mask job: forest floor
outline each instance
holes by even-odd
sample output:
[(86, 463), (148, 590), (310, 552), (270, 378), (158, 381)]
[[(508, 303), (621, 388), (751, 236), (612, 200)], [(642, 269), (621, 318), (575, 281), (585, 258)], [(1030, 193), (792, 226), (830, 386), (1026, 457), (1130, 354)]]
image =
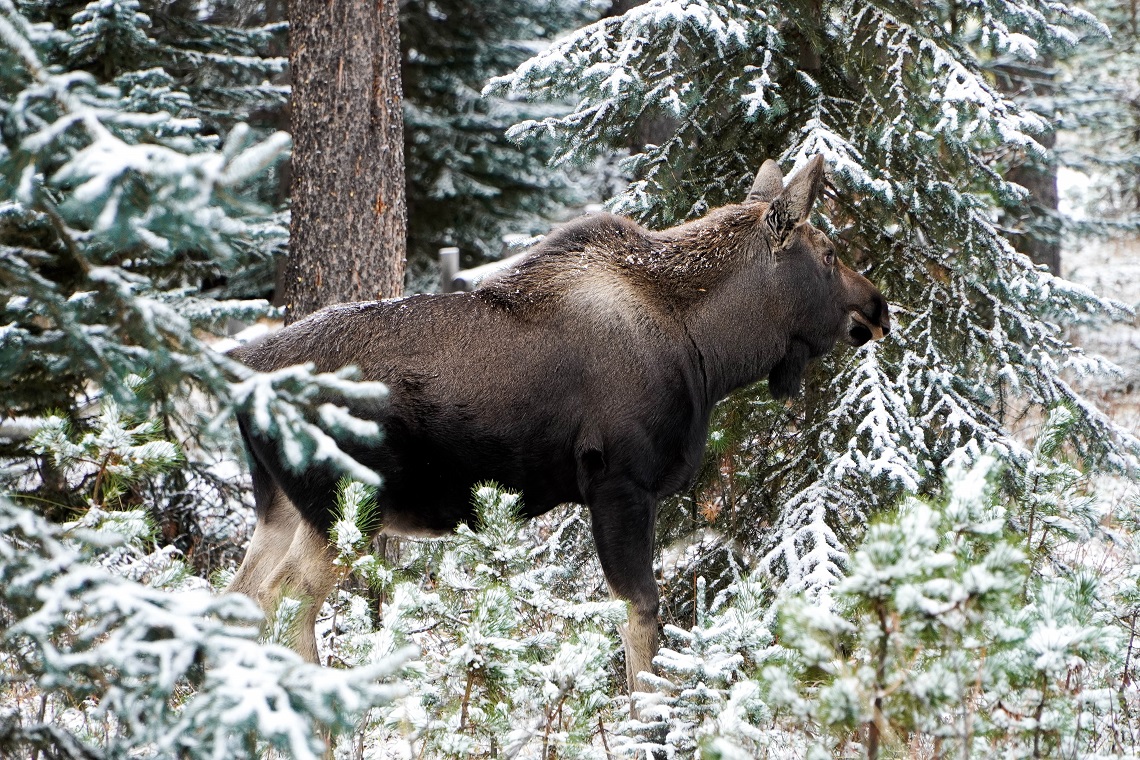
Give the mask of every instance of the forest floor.
[[(1062, 273), (1065, 278), (1088, 288), (1098, 295), (1121, 302), (1133, 308), (1136, 312), (1130, 321), (1093, 326), (1073, 327), (1072, 340), (1090, 354), (1103, 356), (1116, 364), (1121, 370), (1120, 376), (1073, 379), (1077, 387), (1120, 425), (1140, 437), (1140, 237), (1123, 235), (1105, 240), (1086, 240), (1067, 244), (1062, 254)], [(1113, 478), (1098, 479), (1097, 490), (1101, 497), (1111, 500), (1128, 499), (1140, 505), (1140, 488), (1135, 481)]]
[(1140, 237), (1125, 236), (1108, 240), (1088, 241), (1068, 246), (1062, 257), (1064, 278), (1087, 287), (1098, 295), (1116, 300), (1130, 306), (1137, 311), (1131, 321), (1105, 325), (1094, 329), (1085, 327), (1077, 328), (1074, 338), (1087, 352), (1102, 355), (1114, 361), (1123, 371), (1123, 376), (1086, 387), (1104, 404), (1104, 408), (1116, 415), (1115, 420), (1135, 430), (1140, 428)]

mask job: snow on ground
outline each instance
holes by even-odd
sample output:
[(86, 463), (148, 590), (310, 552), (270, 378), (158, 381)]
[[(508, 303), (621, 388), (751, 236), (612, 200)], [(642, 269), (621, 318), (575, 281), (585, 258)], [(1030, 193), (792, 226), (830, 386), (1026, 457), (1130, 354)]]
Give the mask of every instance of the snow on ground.
[(1140, 391), (1140, 238), (1128, 235), (1120, 235), (1106, 240), (1094, 240), (1068, 245), (1062, 255), (1063, 274), (1066, 278), (1089, 288), (1098, 294), (1124, 303), (1139, 311), (1131, 322), (1104, 326), (1098, 329), (1082, 329), (1077, 332), (1077, 342), (1090, 352), (1104, 354), (1125, 369), (1126, 375), (1122, 382), (1114, 383), (1108, 389), (1116, 392), (1115, 401), (1135, 408), (1140, 401), (1137, 396)]
[[(1073, 329), (1072, 339), (1088, 353), (1103, 355), (1119, 366), (1123, 373), (1120, 377), (1098, 378), (1078, 384), (1079, 388), (1119, 424), (1134, 433), (1140, 434), (1140, 236), (1121, 234), (1107, 239), (1068, 242), (1062, 254), (1062, 273), (1066, 278), (1089, 288), (1099, 295), (1114, 299), (1132, 307), (1137, 312), (1130, 321), (1096, 326), (1080, 326)], [(1140, 482), (1134, 477), (1098, 476), (1093, 484), (1098, 499), (1107, 506), (1132, 505), (1140, 508)]]

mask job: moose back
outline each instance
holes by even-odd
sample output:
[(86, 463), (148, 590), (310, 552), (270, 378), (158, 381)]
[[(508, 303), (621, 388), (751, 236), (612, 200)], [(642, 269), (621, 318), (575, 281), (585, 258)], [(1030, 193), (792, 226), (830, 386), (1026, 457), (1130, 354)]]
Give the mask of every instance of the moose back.
[[(785, 185), (775, 161), (764, 163), (746, 200), (671, 229), (653, 233), (622, 217), (605, 214), (584, 217), (553, 232), (521, 264), (471, 292), (332, 306), (234, 353), (242, 362), (262, 372), (308, 361), (324, 372), (355, 364), (364, 379), (384, 382), (390, 388), (387, 403), (368, 412), (385, 431), (381, 444), (340, 443), (348, 454), (383, 477), (378, 497), (382, 529), (395, 534), (440, 535), (474, 519), (470, 488), (485, 479), (522, 492), (526, 516), (539, 515), (566, 501), (587, 504), (598, 556), (611, 591), (631, 606), (624, 636), (629, 680), (650, 666), (657, 649), (658, 590), (653, 573), (654, 526), (657, 501), (686, 487), (699, 468), (712, 407), (734, 389), (767, 377), (775, 397), (797, 393), (808, 361), (829, 351), (839, 339), (858, 346), (890, 329), (887, 303), (872, 283), (837, 260), (833, 243), (806, 220), (823, 183), (824, 161), (816, 156)], [(338, 579), (328, 538), (339, 472), (317, 464), (300, 474), (283, 464), (277, 442), (263, 438), (239, 418), (251, 461), (258, 523), (248, 552), (231, 586), (270, 610), (283, 587), (311, 598), (298, 632), (298, 648), (310, 661), (318, 661), (313, 629), (318, 609)]]

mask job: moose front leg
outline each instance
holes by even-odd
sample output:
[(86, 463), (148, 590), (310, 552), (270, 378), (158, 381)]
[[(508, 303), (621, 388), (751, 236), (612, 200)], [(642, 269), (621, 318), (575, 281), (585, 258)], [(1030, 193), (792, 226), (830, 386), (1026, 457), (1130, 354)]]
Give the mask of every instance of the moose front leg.
[(593, 536), (601, 565), (611, 593), (629, 603), (628, 625), (621, 633), (626, 651), (628, 685), (631, 695), (637, 688), (636, 675), (644, 671), (652, 672), (652, 660), (657, 655), (659, 597), (657, 585), (653, 572), (653, 556), (656, 503), (651, 495), (629, 483), (606, 483), (593, 489), (588, 504), (590, 510)]

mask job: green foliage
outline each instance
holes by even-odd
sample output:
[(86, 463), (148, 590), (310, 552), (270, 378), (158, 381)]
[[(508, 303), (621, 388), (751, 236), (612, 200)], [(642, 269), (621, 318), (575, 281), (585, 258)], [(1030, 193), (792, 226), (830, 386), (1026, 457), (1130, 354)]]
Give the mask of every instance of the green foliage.
[(764, 585), (752, 579), (740, 578), (729, 593), (717, 595), (712, 610), (707, 609), (705, 578), (698, 578), (695, 591), (695, 623), (688, 631), (667, 624), (664, 630), (666, 641), (654, 663), (661, 674), (645, 683), (652, 691), (635, 695), (634, 704), (639, 718), (629, 723), (616, 743), (627, 751), (646, 750), (680, 758), (703, 756), (713, 746), (731, 736), (748, 756), (756, 756), (769, 747), (769, 737), (760, 727), (772, 720), (771, 710), (760, 697), (759, 687), (747, 677), (773, 654), (772, 636), (762, 622), (766, 595)]
[[(1039, 410), (1065, 404), (1073, 413), (1068, 446), (1091, 466), (1125, 470), (1136, 467), (1140, 438), (1110, 420), (1074, 388), (1073, 379), (1112, 370), (1110, 365), (1072, 345), (1060, 325), (1130, 316), (1130, 310), (1040, 270), (1015, 250), (994, 219), (1025, 201), (1023, 189), (1002, 179), (1011, 164), (1046, 152), (1036, 139), (1049, 123), (1029, 107), (1051, 110), (1066, 101), (1015, 102), (994, 80), (994, 62), (1030, 63), (1038, 53), (1058, 54), (1105, 33), (1103, 26), (1076, 4), (1038, 0), (993, 0), (907, 4), (874, 0), (795, 0), (780, 4), (709, 0), (652, 0), (566, 36), (490, 86), (495, 94), (539, 100), (574, 98), (574, 111), (521, 122), (510, 133), (516, 137), (554, 136), (560, 161), (581, 161), (630, 144), (640, 125), (656, 120), (674, 125), (670, 134), (630, 155), (624, 165), (633, 182), (608, 205), (659, 229), (742, 199), (763, 159), (775, 157), (789, 174), (817, 154), (826, 158), (832, 188), (814, 221), (825, 230), (847, 229), (848, 260), (884, 291), (896, 326), (887, 340), (852, 351), (840, 348), (812, 369), (803, 398), (787, 407), (773, 403), (764, 384), (738, 392), (718, 414), (710, 457), (695, 491), (661, 510), (668, 545), (702, 536), (704, 548), (673, 569), (668, 580), (704, 575), (715, 590), (732, 582), (733, 555), (753, 554), (792, 591), (825, 589), (842, 579), (850, 548), (873, 518), (907, 492), (936, 493), (950, 453), (971, 441), (1016, 467), (1023, 456), (1012, 423), (1027, 407)], [(687, 617), (692, 607), (677, 597), (669, 606)], [(713, 551), (706, 539), (712, 533), (722, 537)]]
[(299, 627), (307, 604), (311, 606), (312, 601), (300, 597), (291, 589), (287, 587), (282, 589), (279, 597), (273, 610), (268, 613), (263, 634), (261, 639), (264, 643), (294, 649), (299, 638)]
[[(376, 431), (336, 404), (346, 396), (359, 406), (369, 394), (343, 378), (310, 378), (303, 370), (262, 383), (210, 346), (232, 317), (251, 321), (269, 313), (264, 300), (235, 300), (267, 290), (288, 231), (285, 218), (266, 201), (280, 202), (273, 168), (289, 149), (289, 135), (246, 124), (255, 110), (280, 105), (287, 90), (265, 83), (286, 64), (269, 49), (281, 42), (281, 28), (231, 29), (197, 8), (138, 0), (101, 0), (87, 4), (0, 1), (0, 312), (0, 415), (32, 428), (39, 417), (52, 416), (35, 443), (19, 436), (2, 437), (3, 488), (36, 501), (58, 520), (90, 499), (101, 506), (121, 498), (136, 504), (145, 500), (163, 541), (176, 541), (184, 551), (201, 547), (203, 571), (218, 567), (215, 545), (236, 542), (242, 527), (217, 515), (235, 514), (234, 478), (218, 463), (239, 458), (233, 426), (222, 426), (235, 403), (251, 413), (255, 432), (273, 433), (298, 469), (312, 457), (364, 475), (333, 442), (337, 435), (350, 442)], [(322, 390), (319, 409), (294, 409), (272, 394), (273, 387), (305, 406)], [(146, 394), (136, 393), (134, 377), (146, 377)], [(90, 416), (93, 402), (104, 409), (103, 417)]]
[(0, 737), (0, 756), (22, 758), (45, 752), (49, 757), (92, 758), (138, 756), (193, 758), (257, 758), (270, 746), (297, 758), (320, 758), (323, 731), (336, 735), (350, 729), (366, 710), (389, 701), (403, 691), (387, 682), (408, 655), (402, 652), (369, 667), (333, 672), (302, 662), (296, 652), (257, 643), (259, 612), (250, 600), (232, 595), (218, 597), (201, 588), (173, 591), (169, 578), (144, 586), (101, 568), (108, 555), (121, 549), (121, 527), (92, 530), (88, 521), (60, 528), (0, 497), (0, 693), (6, 706)]
[(329, 537), (330, 543), (337, 548), (338, 557), (335, 564), (352, 566), (357, 559), (363, 559), (368, 549), (367, 541), (380, 527), (380, 517), (376, 500), (376, 489), (345, 477), (338, 485), (336, 518), (331, 528)]
[[(277, 442), (285, 465), (297, 473), (314, 464), (332, 465), (374, 487), (380, 482), (377, 473), (361, 465), (339, 447), (336, 441), (363, 442), (377, 439), (381, 432), (368, 411), (383, 403), (387, 390), (383, 384), (375, 382), (356, 382), (357, 371), (351, 367), (332, 373), (312, 374), (311, 365), (298, 365), (267, 373), (258, 373), (242, 368), (235, 368), (245, 379), (232, 387), (231, 405), (226, 413), (243, 412), (251, 427), (251, 432)], [(213, 421), (215, 427), (225, 420), (224, 416)]]
[[(226, 132), (258, 112), (264, 113), (287, 103), (289, 86), (273, 81), (287, 69), (287, 59), (276, 53), (283, 49), (287, 30), (284, 23), (247, 23), (262, 11), (259, 7), (241, 12), (229, 2), (218, 3), (207, 9), (143, 0), (37, 0), (18, 4), (20, 9), (33, 23), (47, 22), (66, 32), (54, 35), (48, 54), (50, 63), (88, 72), (102, 82), (126, 85), (135, 104), (148, 104), (147, 112), (157, 111), (153, 106), (178, 104), (173, 112), (201, 122), (208, 132)], [(246, 24), (226, 23), (243, 16)], [(193, 131), (198, 131), (194, 124), (186, 124)]]
[(782, 615), (780, 640), (788, 652), (781, 665), (768, 665), (763, 674), (773, 708), (790, 715), (829, 752), (843, 754), (856, 741), (869, 758), (908, 746), (935, 746), (937, 757), (969, 753), (1010, 757), (1036, 757), (1091, 752), (1112, 746), (1104, 737), (1081, 729), (1112, 716), (1114, 698), (1099, 691), (1113, 685), (1120, 657), (1120, 633), (1097, 600), (1100, 582), (1087, 572), (1064, 576), (1034, 574), (1017, 544), (1022, 537), (1008, 532), (1009, 516), (995, 495), (992, 459), (984, 457), (969, 469), (952, 469), (948, 476), (950, 492), (938, 505), (908, 499), (896, 519), (874, 524), (853, 557), (849, 576), (835, 588), (836, 611), (788, 604)]
[[(334, 536), (340, 563), (366, 578), (374, 596), (339, 590), (318, 626), (333, 667), (318, 671), (279, 647), (290, 641), (303, 600), (284, 598), (257, 642), (256, 612), (244, 598), (214, 598), (163, 553), (144, 554), (152, 528), (144, 513), (89, 510), (80, 523), (51, 529), (25, 510), (0, 506), (0, 610), (7, 632), (0, 639), (0, 702), (22, 705), (0, 747), (73, 746), (122, 748), (197, 757), (215, 750), (246, 758), (272, 744), (297, 756), (319, 751), (310, 728), (315, 720), (341, 735), (339, 751), (438, 757), (605, 758), (643, 753), (676, 758), (823, 757), (1127, 757), (1136, 752), (1135, 642), (1140, 556), (1134, 536), (1135, 509), (1122, 508), (1114, 533), (1065, 534), (1066, 515), (1081, 514), (1084, 483), (1042, 476), (1013, 499), (998, 484), (1012, 477), (1031, 483), (969, 447), (952, 456), (943, 496), (910, 497), (875, 521), (851, 555), (845, 577), (822, 600), (790, 595), (772, 604), (773, 579), (760, 569), (745, 573), (711, 598), (704, 578), (694, 583), (692, 626), (669, 626), (647, 691), (633, 696), (636, 719), (629, 719), (615, 660), (625, 605), (607, 600), (593, 556), (576, 554), (589, 539), (588, 525), (575, 510), (523, 523), (519, 498), (486, 485), (475, 489), (476, 525), (440, 541), (405, 541), (385, 559), (366, 554), (376, 515), (371, 487), (343, 481)], [(1055, 456), (1070, 414), (1063, 408), (1052, 415), (1034, 449), (1043, 457)], [(1045, 524), (1057, 538), (1044, 540), (1047, 562), (1035, 560)], [(372, 681), (378, 674), (399, 679), (399, 689)], [(1033, 544), (1027, 542), (1030, 513), (1036, 513)], [(48, 712), (35, 717), (41, 694)], [(409, 645), (422, 653), (407, 663)]]
[[(362, 561), (382, 599), (379, 620), (373, 621), (364, 600), (343, 592), (335, 607), (345, 635), (335, 648), (350, 663), (366, 663), (408, 644), (419, 645), (423, 655), (403, 676), (416, 687), (392, 705), (372, 711), (362, 742), (384, 746), (407, 743), (408, 752), (430, 757), (532, 756), (541, 745), (541, 757), (600, 757), (597, 743), (605, 723), (614, 720), (612, 704), (615, 625), (624, 615), (623, 603), (590, 601), (584, 594), (579, 569), (547, 558), (571, 533), (583, 528), (573, 514), (541, 539), (519, 519), (519, 496), (481, 485), (474, 490), (478, 530), (463, 526), (453, 539), (402, 544), (400, 565), (379, 571), (346, 548), (355, 544), (342, 541), (341, 560), (358, 568)], [(353, 503), (358, 484), (343, 488), (345, 503)], [(351, 535), (347, 520), (342, 520), (337, 535)]]
[[(162, 421), (154, 418), (141, 421), (129, 414), (113, 399), (103, 399), (99, 415), (84, 424), (85, 432), (77, 433), (68, 419), (55, 414), (44, 418), (31, 441), (33, 451), (40, 456), (42, 471), (51, 471), (50, 479), (57, 481), (56, 490), (81, 495), (87, 506), (103, 509), (122, 508), (131, 490), (145, 481), (151, 480), (178, 467), (183, 461), (183, 455), (177, 446), (164, 438)], [(142, 378), (127, 378), (127, 386), (135, 392), (133, 402), (144, 388)]]
[[(1027, 547), (1026, 518), (1035, 508), (1040, 519), (1042, 499), (1008, 499), (999, 484), (1005, 476), (995, 457), (964, 448), (952, 457), (943, 494), (935, 498), (906, 497), (898, 508), (878, 517), (852, 552), (845, 577), (821, 600), (792, 594), (778, 601), (773, 636), (764, 624), (772, 580), (757, 572), (739, 579), (707, 605), (704, 579), (696, 584), (694, 625), (687, 631), (666, 625), (667, 643), (654, 663), (660, 675), (651, 682), (654, 692), (636, 695), (639, 719), (622, 726), (613, 742), (625, 752), (643, 751), (674, 758), (824, 757), (1004, 757), (1123, 757), (1135, 754), (1136, 698), (1132, 680), (1135, 631), (1135, 552), (1106, 563), (1102, 554), (1121, 542), (1102, 533), (1050, 546), (1051, 563), (1034, 562)], [(1036, 446), (1041, 453), (1054, 446), (1070, 412), (1056, 410)], [(1056, 515), (1080, 510), (1080, 497), (1068, 490), (1051, 503)]]
[(505, 131), (515, 122), (547, 111), (507, 98), (479, 96), (486, 80), (514, 69), (539, 46), (597, 16), (594, 4), (577, 0), (497, 0), (475, 4), (453, 0), (413, 0), (400, 6), (408, 214), (408, 254), (413, 269), (435, 260), (439, 246), (459, 246), (469, 264), (503, 255), (503, 236), (545, 233), (557, 212), (602, 197), (600, 188), (576, 186), (576, 174), (547, 166), (553, 149), (549, 141), (536, 141), (523, 147), (506, 138)]
[(1052, 410), (1029, 455), (1019, 469), (1012, 500), (1017, 506), (1016, 523), (1030, 552), (1032, 565), (1036, 568), (1046, 564), (1054, 565), (1042, 571), (1063, 571), (1069, 567), (1064, 546), (1086, 543), (1100, 533), (1104, 514), (1096, 499), (1087, 492), (1087, 479), (1064, 455), (1063, 446), (1070, 436), (1077, 415), (1071, 408), (1062, 404)]
[[(225, 388), (218, 361), (205, 350), (196, 330), (215, 329), (229, 317), (264, 313), (264, 304), (203, 299), (201, 283), (268, 263), (286, 233), (269, 210), (253, 201), (266, 168), (289, 147), (288, 135), (277, 134), (252, 144), (248, 128), (233, 128), (223, 144), (189, 108), (192, 98), (177, 93), (165, 69), (131, 70), (130, 64), (153, 66), (169, 51), (148, 35), (149, 18), (133, 3), (94, 3), (71, 19), (37, 3), (23, 12), (7, 1), (0, 5), (0, 35), (8, 64), (0, 89), (2, 121), (0, 163), (0, 297), (7, 312), (0, 346), (0, 382), (7, 414), (35, 415), (57, 409), (74, 422), (79, 399), (93, 386), (122, 402), (131, 396), (126, 377), (147, 375), (159, 400), (197, 383), (216, 393)], [(93, 74), (81, 68), (95, 56), (111, 70)], [(105, 53), (122, 48), (133, 53), (110, 59)], [(35, 23), (46, 16), (63, 24)]]

